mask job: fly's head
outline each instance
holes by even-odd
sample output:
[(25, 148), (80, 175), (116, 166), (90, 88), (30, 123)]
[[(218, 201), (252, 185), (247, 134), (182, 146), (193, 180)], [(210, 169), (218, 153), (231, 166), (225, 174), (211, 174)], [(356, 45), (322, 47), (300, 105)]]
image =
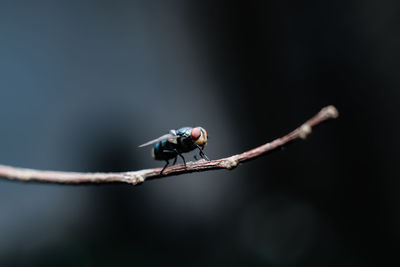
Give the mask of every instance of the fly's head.
[(208, 134), (206, 130), (204, 128), (200, 127), (196, 127), (191, 130), (191, 137), (193, 141), (195, 144), (200, 146), (203, 147), (207, 144)]

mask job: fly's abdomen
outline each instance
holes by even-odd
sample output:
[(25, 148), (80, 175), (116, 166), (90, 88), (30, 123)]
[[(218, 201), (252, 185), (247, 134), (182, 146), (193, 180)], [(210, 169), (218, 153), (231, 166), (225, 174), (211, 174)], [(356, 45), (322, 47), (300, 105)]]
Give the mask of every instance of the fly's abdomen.
[(152, 155), (154, 159), (159, 160), (168, 160), (176, 157), (177, 155), (176, 148), (175, 150), (174, 144), (173, 144), (167, 141), (169, 140), (165, 140), (158, 142), (153, 149), (153, 151)]

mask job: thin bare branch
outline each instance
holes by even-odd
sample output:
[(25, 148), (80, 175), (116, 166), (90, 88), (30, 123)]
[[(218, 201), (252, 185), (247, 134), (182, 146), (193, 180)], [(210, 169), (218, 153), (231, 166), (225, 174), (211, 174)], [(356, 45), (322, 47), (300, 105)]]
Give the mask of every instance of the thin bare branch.
[(147, 169), (135, 171), (108, 173), (86, 173), (74, 172), (46, 171), (12, 167), (10, 166), (0, 165), (0, 177), (11, 180), (30, 181), (53, 183), (76, 184), (87, 183), (110, 183), (114, 182), (127, 183), (134, 185), (138, 184), (150, 179), (159, 178), (187, 173), (219, 169), (233, 169), (240, 163), (254, 159), (288, 143), (297, 139), (305, 139), (311, 132), (313, 127), (327, 120), (338, 117), (338, 110), (333, 106), (326, 106), (320, 112), (293, 131), (286, 135), (273, 141), (239, 154), (224, 158), (210, 161), (201, 160), (194, 162), (188, 162), (186, 169), (183, 164), (168, 167), (164, 171), (162, 175), (160, 175), (161, 168)]

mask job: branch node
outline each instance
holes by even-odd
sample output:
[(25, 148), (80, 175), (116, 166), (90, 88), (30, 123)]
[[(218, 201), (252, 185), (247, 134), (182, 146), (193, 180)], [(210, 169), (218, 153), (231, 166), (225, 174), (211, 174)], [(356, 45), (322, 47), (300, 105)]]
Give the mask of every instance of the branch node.
[(142, 183), (145, 181), (145, 177), (141, 175), (137, 176), (135, 180), (135, 184)]
[(222, 163), (222, 167), (230, 170), (236, 167), (238, 164), (239, 163), (238, 160), (234, 159), (231, 157), (229, 158), (228, 158), (223, 162)]
[(302, 139), (306, 139), (306, 137), (312, 132), (312, 128), (307, 124), (304, 124), (300, 127), (299, 132), (299, 137)]
[(129, 172), (125, 174), (124, 177), (123, 177), (126, 182), (132, 184), (132, 185), (136, 185), (145, 181), (145, 177), (143, 175), (139, 174), (129, 173)]

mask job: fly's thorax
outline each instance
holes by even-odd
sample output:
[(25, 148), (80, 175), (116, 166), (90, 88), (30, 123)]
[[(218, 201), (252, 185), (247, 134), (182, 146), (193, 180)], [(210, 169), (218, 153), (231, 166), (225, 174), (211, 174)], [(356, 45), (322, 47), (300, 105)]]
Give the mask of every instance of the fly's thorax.
[(191, 151), (196, 148), (196, 146), (193, 141), (190, 137), (185, 137), (187, 138), (182, 138), (178, 139), (178, 146), (177, 144), (176, 148), (180, 153), (185, 153)]
[(175, 131), (176, 135), (180, 135), (178, 136), (185, 138), (190, 137), (192, 129), (194, 128), (191, 127), (184, 127), (180, 128), (176, 130)]

